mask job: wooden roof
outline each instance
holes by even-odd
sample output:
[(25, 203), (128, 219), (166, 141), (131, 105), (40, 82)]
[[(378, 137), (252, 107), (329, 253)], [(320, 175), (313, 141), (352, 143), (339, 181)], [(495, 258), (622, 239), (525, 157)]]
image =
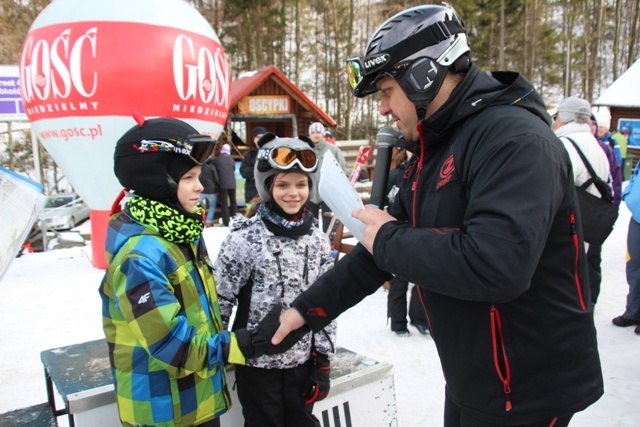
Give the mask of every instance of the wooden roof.
[(272, 81), (282, 88), (296, 101), (303, 107), (311, 113), (327, 126), (332, 127), (336, 127), (336, 122), (312, 101), (295, 85), (274, 65), (269, 65), (253, 71), (245, 73), (239, 78), (233, 81), (231, 85), (231, 91), (230, 110), (240, 102), (242, 98), (249, 95), (266, 82)]
[(636, 108), (640, 108), (640, 60), (638, 60), (614, 82), (604, 92), (594, 103), (594, 105), (600, 105), (616, 107)]

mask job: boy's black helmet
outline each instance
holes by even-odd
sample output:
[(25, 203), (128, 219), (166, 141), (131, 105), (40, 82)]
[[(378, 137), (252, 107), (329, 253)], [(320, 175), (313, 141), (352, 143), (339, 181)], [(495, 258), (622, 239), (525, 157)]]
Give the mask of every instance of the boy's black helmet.
[(173, 118), (156, 118), (145, 120), (142, 125), (135, 125), (123, 134), (116, 144), (114, 159), (114, 172), (122, 186), (129, 189), (142, 196), (160, 201), (174, 200), (177, 190), (177, 183), (186, 172), (197, 165), (201, 165), (210, 156), (216, 142), (208, 136), (199, 134), (196, 130), (186, 122)]
[(457, 72), (466, 71), (470, 65), (470, 50), (466, 30), (462, 20), (453, 8), (445, 3), (443, 6), (435, 5), (422, 5), (405, 10), (395, 15), (382, 24), (371, 36), (363, 57), (348, 58), (348, 71), (350, 83), (355, 96), (364, 97), (377, 91), (376, 81), (385, 76), (396, 79), (409, 99), (418, 106), (425, 106), (437, 95), (447, 70), (451, 69)]

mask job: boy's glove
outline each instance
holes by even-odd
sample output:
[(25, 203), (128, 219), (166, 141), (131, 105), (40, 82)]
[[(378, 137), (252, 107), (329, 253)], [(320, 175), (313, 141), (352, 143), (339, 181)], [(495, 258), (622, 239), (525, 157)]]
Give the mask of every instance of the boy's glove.
[(311, 364), (308, 376), (303, 384), (303, 390), (302, 395), (305, 399), (305, 404), (309, 405), (326, 398), (330, 390), (330, 362), (328, 356), (324, 354), (316, 352), (312, 353)]
[(283, 308), (278, 304), (272, 308), (257, 326), (255, 330), (248, 330), (244, 328), (234, 331), (239, 348), (243, 355), (247, 359), (260, 357), (265, 354), (271, 355), (285, 352), (298, 342), (304, 336), (310, 332), (310, 328), (306, 325), (290, 333), (280, 344), (276, 345), (271, 344), (271, 339), (279, 327), (279, 317)]

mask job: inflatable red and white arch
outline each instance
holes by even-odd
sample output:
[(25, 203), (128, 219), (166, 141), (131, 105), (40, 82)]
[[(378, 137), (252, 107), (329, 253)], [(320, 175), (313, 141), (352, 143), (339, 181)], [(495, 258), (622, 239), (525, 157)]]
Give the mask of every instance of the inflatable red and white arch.
[(121, 188), (113, 172), (113, 155), (115, 143), (124, 132), (135, 124), (131, 112), (133, 107), (146, 117), (169, 116), (187, 121), (199, 131), (217, 137), (223, 128), (228, 116), (231, 79), (225, 53), (214, 30), (192, 6), (182, 0), (112, 0), (108, 2), (91, 2), (84, 0), (55, 0), (33, 22), (24, 44), (20, 66), (21, 93), (26, 113), (39, 139), (62, 170), (71, 184), (91, 208), (93, 264), (99, 268), (105, 268), (104, 247), (106, 228), (111, 206)]

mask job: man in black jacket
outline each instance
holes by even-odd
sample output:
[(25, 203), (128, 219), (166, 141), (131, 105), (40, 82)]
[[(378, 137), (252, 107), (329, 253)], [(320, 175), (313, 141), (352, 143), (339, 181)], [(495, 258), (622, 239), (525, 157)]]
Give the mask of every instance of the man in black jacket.
[(257, 141), (268, 131), (263, 127), (255, 127), (252, 131), (252, 143), (247, 144), (250, 148), (245, 154), (240, 167), (240, 174), (245, 180), (244, 194), (246, 207), (249, 208), (251, 202), (258, 194), (256, 187), (254, 175), (254, 168), (258, 152), (257, 145)]
[(403, 11), (385, 22), (371, 37), (364, 57), (348, 58), (349, 81), (356, 97), (381, 91), (380, 113), (393, 119), (414, 152), (401, 187), (388, 213), (368, 205), (352, 214), (365, 223), (364, 241), (298, 298), (281, 317), (281, 326), (271, 342), (278, 343), (283, 336), (307, 322), (316, 331), (373, 292), (394, 274), (418, 285), (434, 342), (437, 346), (446, 381), (444, 427), (511, 426), (567, 426), (574, 413), (588, 407), (603, 394), (603, 383), (589, 293), (581, 227), (569, 155), (552, 131), (542, 98), (522, 76), (512, 72), (484, 73), (472, 63), (464, 23), (451, 7), (426, 5)]
[(203, 187), (203, 189), (199, 197), (200, 199), (200, 203), (206, 203), (206, 219), (205, 224), (208, 228), (214, 225), (215, 211), (217, 204), (217, 195), (219, 184), (219, 179), (215, 165), (213, 163), (213, 159), (209, 158), (202, 166), (201, 173), (199, 179)]

